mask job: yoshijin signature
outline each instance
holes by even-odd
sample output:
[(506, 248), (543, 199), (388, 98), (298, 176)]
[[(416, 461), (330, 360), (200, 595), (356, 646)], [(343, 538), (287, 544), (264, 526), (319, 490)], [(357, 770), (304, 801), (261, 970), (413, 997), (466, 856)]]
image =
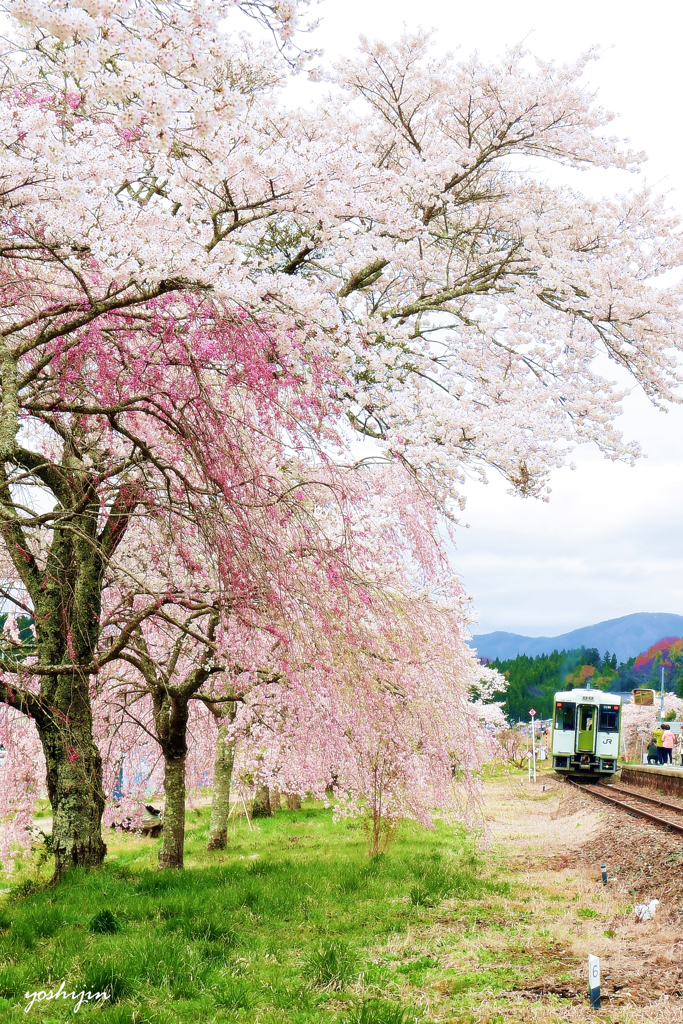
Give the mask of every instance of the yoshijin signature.
[(65, 991), (65, 982), (61, 981), (59, 988), (55, 991), (51, 990), (43, 990), (25, 993), (25, 999), (29, 1000), (28, 1005), (24, 1008), (24, 1012), (28, 1013), (36, 1002), (57, 1000), (60, 998), (65, 999), (79, 1000), (73, 1008), (74, 1014), (79, 1010), (84, 1000), (97, 1002), (109, 999), (109, 994), (107, 991), (94, 993), (89, 990), (73, 991), (69, 992)]

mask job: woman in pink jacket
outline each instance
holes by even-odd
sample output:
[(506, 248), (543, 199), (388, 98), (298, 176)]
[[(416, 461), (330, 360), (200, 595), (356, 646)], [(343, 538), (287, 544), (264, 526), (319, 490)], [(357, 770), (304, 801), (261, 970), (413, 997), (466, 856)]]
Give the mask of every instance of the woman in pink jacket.
[(668, 723), (662, 723), (662, 743), (663, 763), (672, 763), (672, 753), (676, 740), (675, 734), (672, 732)]

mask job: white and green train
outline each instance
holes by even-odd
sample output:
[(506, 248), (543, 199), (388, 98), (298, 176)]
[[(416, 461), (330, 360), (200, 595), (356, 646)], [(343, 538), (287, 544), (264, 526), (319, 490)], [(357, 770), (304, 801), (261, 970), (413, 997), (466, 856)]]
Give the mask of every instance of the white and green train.
[(621, 695), (589, 689), (575, 689), (555, 693), (552, 735), (552, 750), (553, 768), (561, 774), (585, 778), (591, 778), (613, 775), (616, 771), (620, 746), (621, 712)]

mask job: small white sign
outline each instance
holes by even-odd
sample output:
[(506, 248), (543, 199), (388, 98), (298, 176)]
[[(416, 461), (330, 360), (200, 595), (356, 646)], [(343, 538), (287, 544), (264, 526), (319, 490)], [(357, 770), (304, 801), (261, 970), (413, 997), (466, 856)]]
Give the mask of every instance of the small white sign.
[(529, 711), (529, 715), (532, 717), (534, 717), (537, 713), (535, 709), (530, 709)]
[(590, 953), (588, 958), (589, 964), (589, 985), (590, 989), (600, 988), (600, 958)]

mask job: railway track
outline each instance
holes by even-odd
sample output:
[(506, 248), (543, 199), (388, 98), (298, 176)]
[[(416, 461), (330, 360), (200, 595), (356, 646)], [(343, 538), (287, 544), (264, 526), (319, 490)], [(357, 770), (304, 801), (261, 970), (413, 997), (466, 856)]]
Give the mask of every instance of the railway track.
[[(637, 793), (618, 785), (584, 784), (578, 784), (569, 779), (570, 783), (583, 792), (587, 792), (606, 803), (616, 806), (629, 813), (638, 816), (678, 834), (683, 836), (683, 806), (658, 798)], [(644, 807), (635, 805), (620, 798), (625, 795), (632, 801), (658, 807), (662, 807), (674, 812), (678, 816), (671, 819), (663, 818)]]

